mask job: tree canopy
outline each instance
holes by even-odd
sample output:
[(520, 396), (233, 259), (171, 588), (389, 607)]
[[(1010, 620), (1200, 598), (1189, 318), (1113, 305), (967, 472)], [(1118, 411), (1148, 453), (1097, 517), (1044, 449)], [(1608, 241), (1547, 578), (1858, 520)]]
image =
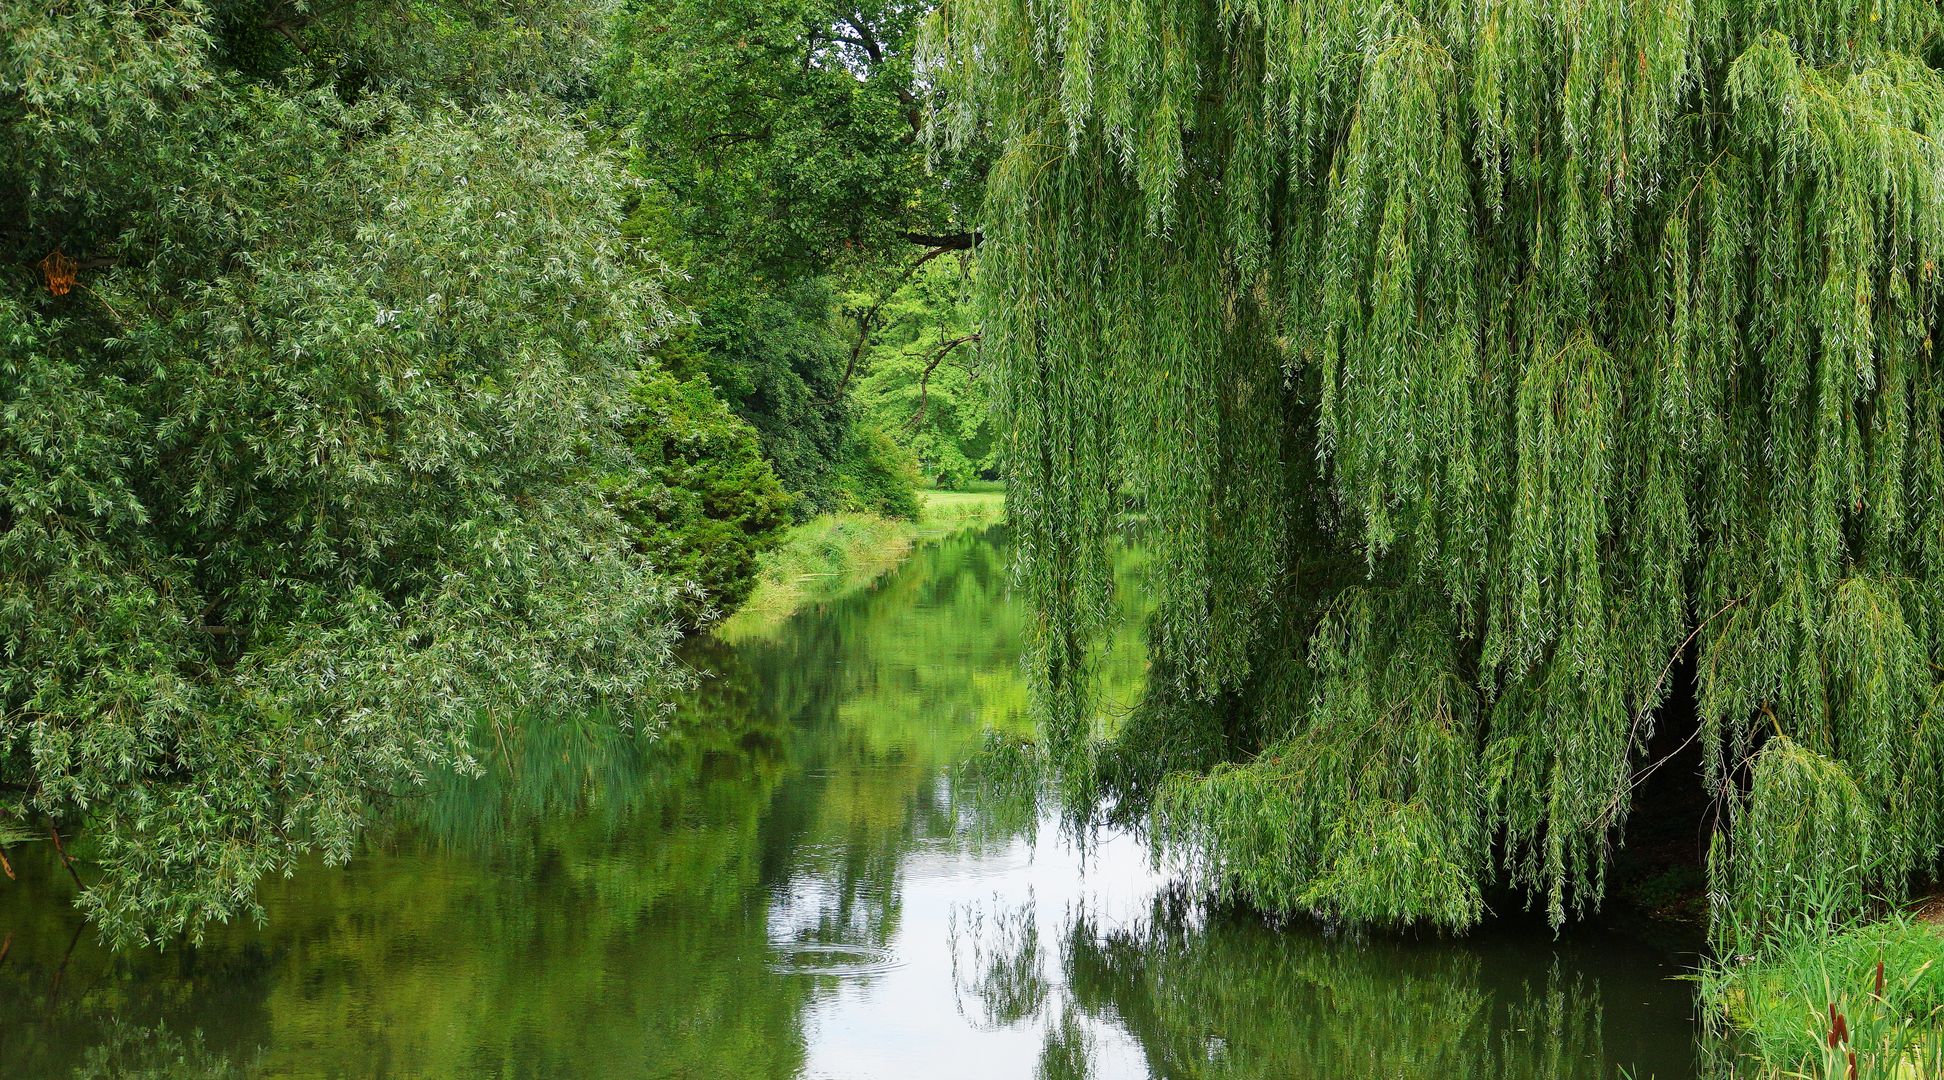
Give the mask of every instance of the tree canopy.
[[(1839, 917), (1936, 869), (1944, 838), (1944, 634), (1944, 381), (1935, 363), (1944, 215), (1944, 10), (1931, 0), (1234, 2), (959, 0), (930, 23), (945, 140), (994, 143), (979, 280), (1025, 584), (1041, 611), (1033, 663), (1050, 746), (1078, 803), (1149, 815), (1159, 839), (1219, 888), (1264, 906), (1380, 923), (1473, 924), (1493, 882), (1520, 888), (1559, 921), (1598, 902), (1655, 724), (1670, 722), (1678, 655), (1691, 658), (1707, 784), (1720, 820), (1712, 866), (1718, 934), (1744, 944), (1791, 906)], [(1108, 549), (1123, 535), (1153, 547), (1157, 598), (1148, 701), (1118, 728), (1098, 724), (1088, 702), (1089, 653), (1109, 596)]]
[(86, 907), (111, 938), (161, 940), (255, 910), (254, 883), (312, 851), (347, 858), (372, 798), (412, 787), (438, 768), (471, 766), (468, 735), (482, 711), (584, 709), (599, 702), (644, 718), (674, 679), (672, 595), (603, 498), (599, 475), (624, 460), (617, 436), (648, 348), (674, 321), (658, 264), (623, 240), (618, 170), (591, 147), (565, 110), (596, 58), (587, 29), (607, 16), (585, 4), (519, 3), (58, 0), (0, 7), (0, 594), (0, 844), (85, 825)]
[(867, 490), (900, 485), (903, 432), (878, 430), (876, 410), (854, 408), (851, 396), (873, 366), (879, 341), (923, 332), (890, 325), (923, 320), (922, 290), (908, 289), (919, 269), (975, 242), (965, 224), (978, 203), (979, 152), (929, 157), (922, 133), (936, 93), (915, 69), (915, 29), (928, 4), (889, 0), (859, 4), (820, 0), (682, 0), (626, 10), (618, 25), (612, 70), (601, 101), (609, 121), (630, 134), (633, 170), (645, 180), (632, 221), (688, 278), (674, 289), (696, 312), (696, 326), (680, 343), (695, 368), (708, 374), (737, 412), (757, 428), (766, 455), (805, 511), (851, 507), (891, 512)]
[(754, 269), (820, 273), (836, 260), (899, 251), (913, 243), (907, 236), (951, 231), (956, 214), (950, 191), (927, 172), (921, 133), (927, 102), (913, 72), (913, 29), (927, 5), (900, 0), (853, 4), (836, 0), (679, 0), (632, 10), (620, 24), (615, 95), (636, 125), (640, 168), (666, 190), (685, 241)]

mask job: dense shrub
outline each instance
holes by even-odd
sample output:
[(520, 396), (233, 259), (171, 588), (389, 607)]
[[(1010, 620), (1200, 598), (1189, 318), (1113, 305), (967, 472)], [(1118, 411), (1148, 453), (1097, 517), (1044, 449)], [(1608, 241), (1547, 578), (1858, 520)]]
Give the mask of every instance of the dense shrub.
[(689, 627), (701, 625), (714, 614), (731, 611), (747, 596), (754, 582), (759, 554), (773, 547), (789, 517), (792, 500), (763, 456), (754, 428), (729, 410), (703, 375), (682, 380), (661, 371), (644, 372), (631, 394), (638, 409), (623, 428), (634, 453), (629, 468), (610, 476), (608, 483), (614, 503), (631, 530), (636, 545), (664, 575), (685, 585), (681, 609)]
[(916, 518), (919, 509), (914, 489), (919, 479), (916, 457), (881, 430), (859, 423), (854, 426), (843, 448), (838, 464), (837, 486), (846, 508), (907, 520)]
[[(649, 719), (677, 675), (670, 590), (632, 547), (594, 478), (611, 468), (632, 376), (672, 317), (658, 273), (622, 241), (615, 170), (539, 83), (489, 60), (490, 44), (551, 26), (571, 38), (583, 12), (538, 0), (458, 18), (434, 0), (413, 4), (425, 19), (339, 4), (282, 27), (303, 49), (234, 66), (249, 5), (228, 5), (229, 23), (187, 0), (64, 0), (0, 8), (0, 266), (0, 413), (0, 835), (68, 833), (91, 864), (81, 902), (111, 938), (154, 941), (252, 913), (259, 879), (291, 871), (306, 853), (348, 859), (376, 795), (408, 791), (436, 770), (472, 767), (469, 737), (480, 714), (517, 708), (558, 716), (601, 705)], [(421, 51), (356, 44), (400, 34)]]

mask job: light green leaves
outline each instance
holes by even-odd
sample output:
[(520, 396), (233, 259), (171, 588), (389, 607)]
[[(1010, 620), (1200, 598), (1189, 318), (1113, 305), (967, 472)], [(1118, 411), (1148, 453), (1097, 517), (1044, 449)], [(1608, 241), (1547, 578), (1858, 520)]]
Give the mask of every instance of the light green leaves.
[[(1656, 724), (1701, 725), (1711, 791), (1737, 807), (1728, 845), (1779, 820), (1748, 810), (1737, 781), (1779, 733), (1855, 787), (1878, 824), (1861, 881), (1889, 896), (1944, 849), (1925, 720), (1938, 680), (1944, 424), (1935, 370), (1944, 162), (1940, 8), (1921, 3), (1532, 0), (1252, 3), (970, 0), (933, 20), (938, 73), (957, 102), (945, 134), (1000, 140), (987, 203), (986, 352), (1001, 374), (1023, 574), (1061, 656), (1080, 657), (1103, 588), (1092, 548), (1123, 532), (1157, 551), (1152, 702), (1118, 736), (1086, 707), (1084, 666), (1039, 663), (1049, 714), (1083, 772), (1090, 754), (1110, 762), (1101, 798), (1155, 802), (1161, 838), (1215, 882), (1267, 907), (1316, 909), (1354, 919), (1467, 918), (1430, 900), (1445, 873), (1505, 878), (1543, 898), (1555, 921), (1600, 899), (1608, 847), (1624, 826), (1643, 747)], [(1408, 656), (1457, 685), (1458, 771), (1423, 771), (1424, 693), (1393, 666)], [(1666, 711), (1680, 652), (1698, 660), (1700, 717)], [(1337, 626), (1346, 596), (1386, 597), (1348, 649)], [(1184, 772), (1163, 784), (1117, 758), (1149, 749)], [(1499, 840), (1505, 865), (1484, 866), (1479, 835)], [(1442, 775), (1480, 778), (1461, 794)]]

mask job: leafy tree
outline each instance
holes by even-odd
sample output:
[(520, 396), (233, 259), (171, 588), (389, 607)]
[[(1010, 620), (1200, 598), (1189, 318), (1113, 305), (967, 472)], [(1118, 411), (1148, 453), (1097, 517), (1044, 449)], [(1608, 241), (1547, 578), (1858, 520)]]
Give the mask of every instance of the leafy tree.
[[(1944, 837), (1944, 718), (1935, 707), (1944, 663), (1944, 388), (1935, 367), (1944, 236), (1944, 14), (1934, 0), (1707, 0), (1349, 4), (975, 0), (941, 9), (932, 25), (954, 137), (997, 140), (979, 275), (1026, 586), (1041, 612), (1034, 664), (1050, 744), (1076, 797), (1151, 808), (1160, 838), (1221, 889), (1273, 908), (1317, 911), (1359, 922), (1471, 924), (1495, 879), (1543, 902), (1554, 922), (1598, 902), (1653, 726), (1664, 722), (1677, 656), (1692, 651), (1708, 789), (1722, 810), (1713, 871), (1721, 938), (1749, 944), (1789, 909), (1838, 918), (1936, 868)], [(1107, 603), (1107, 552), (1123, 521), (1157, 556), (1148, 707), (1104, 741), (1089, 725), (1087, 648)]]
[(617, 0), (204, 0), (200, 5), (212, 19), (218, 63), (241, 74), (263, 77), (294, 75), (307, 82), (325, 80), (346, 97), (377, 91), (419, 100), (471, 104), (506, 95), (541, 95), (557, 101), (580, 102), (593, 95), (604, 48), (610, 37)]
[(687, 626), (698, 626), (742, 603), (755, 583), (758, 555), (773, 547), (789, 515), (790, 499), (760, 451), (754, 429), (727, 409), (704, 377), (680, 379), (661, 371), (645, 372), (632, 393), (638, 408), (623, 427), (636, 459), (607, 480), (615, 505), (653, 565), (665, 575), (694, 586), (682, 605)]
[(967, 246), (962, 201), (976, 192), (957, 172), (928, 173), (921, 136), (931, 95), (914, 71), (914, 26), (929, 5), (898, 0), (854, 4), (837, 0), (676, 0), (633, 7), (619, 30), (617, 108), (636, 121), (640, 169), (667, 195), (676, 226), (697, 248), (772, 273), (829, 271), (835, 262), (902, 254), (914, 244)]
[(928, 263), (884, 303), (883, 328), (871, 344), (856, 396), (858, 406), (884, 430), (911, 447), (927, 480), (943, 488), (961, 488), (977, 478), (996, 478), (998, 441), (978, 347), (980, 336), (969, 295), (972, 257), (962, 252), (960, 258)]
[(60, 0), (0, 7), (0, 418), (0, 835), (82, 833), (89, 865), (80, 901), (112, 939), (159, 939), (256, 910), (254, 885), (312, 851), (335, 863), (349, 857), (371, 796), (416, 785), (437, 768), (470, 766), (467, 735), (481, 710), (652, 706), (673, 679), (671, 590), (635, 552), (595, 479), (614, 464), (632, 375), (672, 316), (657, 275), (622, 240), (614, 171), (566, 121), (522, 34), (577, 40), (586, 5), (412, 2), (336, 5)]
[(838, 378), (844, 346), (830, 318), (834, 294), (827, 281), (817, 276), (776, 284), (755, 280), (732, 282), (700, 277), (688, 295), (698, 322), (685, 343), (694, 355), (689, 367), (706, 373), (729, 401), (757, 430), (767, 457), (788, 489), (803, 496), (804, 512), (832, 508), (838, 499), (833, 469), (849, 427), (850, 415)]
[(919, 510), (915, 489), (919, 478), (915, 460), (890, 434), (867, 423), (855, 425), (838, 465), (838, 475), (847, 507), (890, 517), (914, 520)]
[(621, 20), (613, 83), (605, 106), (613, 122), (633, 130), (636, 170), (647, 182), (634, 221), (690, 278), (679, 295), (699, 313), (694, 345), (726, 399), (761, 433), (764, 449), (788, 488), (805, 496), (807, 511), (846, 504), (844, 461), (877, 450), (850, 446), (855, 421), (849, 396), (868, 367), (874, 336), (884, 329), (886, 302), (925, 256), (970, 249), (976, 239), (963, 225), (979, 187), (977, 154), (961, 154), (928, 168), (922, 128), (935, 96), (914, 67), (914, 32), (926, 5), (895, 0), (855, 5), (827, 0), (680, 0), (631, 8)]

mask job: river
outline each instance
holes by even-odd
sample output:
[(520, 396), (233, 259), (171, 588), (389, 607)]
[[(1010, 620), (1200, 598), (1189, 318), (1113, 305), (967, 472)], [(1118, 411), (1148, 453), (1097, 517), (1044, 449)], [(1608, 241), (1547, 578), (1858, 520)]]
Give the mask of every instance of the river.
[[(266, 924), (216, 927), (200, 947), (117, 954), (101, 949), (67, 903), (72, 887), (47, 859), (24, 859), (20, 883), (0, 882), (0, 1076), (429, 1076), (723, 1078), (1423, 1078), (1427, 1080), (1696, 1076), (1693, 996), (1677, 952), (1613, 932), (1581, 927), (1556, 940), (1542, 925), (1511, 919), (1463, 939), (1344, 934), (1212, 908), (1172, 886), (1134, 835), (1069, 836), (1031, 800), (994, 793), (989, 774), (964, 770), (989, 729), (1027, 731), (1018, 655), (1023, 614), (1006, 594), (1002, 529), (927, 545), (875, 588), (800, 615), (769, 640), (695, 643), (689, 658), (702, 677), (667, 730), (629, 735), (604, 718), (504, 720), (482, 733), (487, 775), (439, 780), (372, 829), (366, 852), (341, 869), (310, 866), (263, 889)], [(1125, 707), (1139, 681), (1138, 612), (1130, 610), (1104, 659), (1109, 707)]]

